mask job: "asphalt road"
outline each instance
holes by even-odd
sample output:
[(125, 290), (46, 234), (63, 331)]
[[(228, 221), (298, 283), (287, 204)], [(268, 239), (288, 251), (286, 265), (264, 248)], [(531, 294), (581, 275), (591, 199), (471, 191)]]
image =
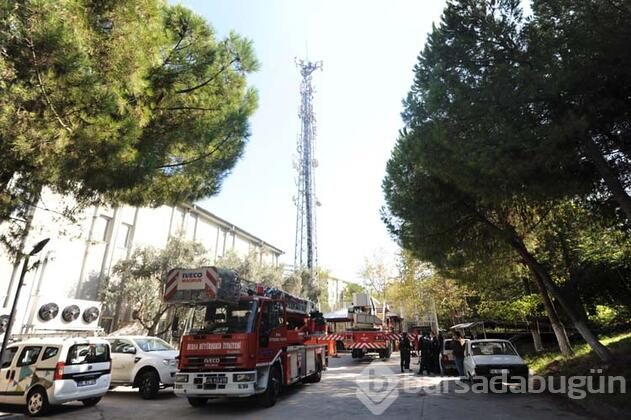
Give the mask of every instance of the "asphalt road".
[[(359, 400), (358, 395), (372, 405), (373, 410), (382, 411), (381, 418), (411, 419), (487, 419), (586, 419), (560, 400), (547, 395), (511, 393), (456, 393), (457, 388), (455, 378), (439, 377), (419, 377), (410, 373), (400, 374), (387, 371), (385, 379), (372, 379), (365, 374), (368, 366), (374, 370), (373, 360), (355, 361), (348, 354), (338, 358), (330, 359), (330, 366), (320, 383), (299, 385), (288, 389), (275, 406), (267, 409), (259, 407), (251, 400), (213, 400), (206, 407), (192, 408), (185, 399), (175, 397), (169, 390), (163, 390), (157, 399), (149, 401), (141, 400), (137, 393), (128, 388), (118, 388), (108, 393), (96, 407), (86, 408), (79, 403), (55, 407), (48, 417), (63, 419), (137, 420), (152, 419), (207, 419), (210, 415), (214, 419), (242, 418), (255, 419), (347, 419), (353, 416), (373, 416), (372, 412)], [(386, 364), (393, 372), (399, 372), (399, 357), (396, 353)], [(443, 392), (435, 393), (422, 391), (420, 385), (438, 385)], [(19, 411), (22, 407), (0, 406), (0, 411)], [(363, 395), (358, 383), (372, 396), (369, 400)], [(391, 406), (384, 406), (392, 400)]]

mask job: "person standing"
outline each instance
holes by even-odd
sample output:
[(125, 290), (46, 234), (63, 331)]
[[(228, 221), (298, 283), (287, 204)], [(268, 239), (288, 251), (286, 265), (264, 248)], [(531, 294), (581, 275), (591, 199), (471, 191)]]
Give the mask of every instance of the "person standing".
[(431, 373), (440, 374), (439, 355), (440, 357), (440, 343), (434, 331), (431, 331), (430, 336), (430, 345), (429, 366)]
[(420, 364), (418, 373), (422, 375), (424, 371), (428, 373), (426, 374), (431, 374), (429, 366), (431, 343), (427, 334), (425, 331), (419, 339), (418, 349), (420, 353)]
[(457, 370), (460, 377), (465, 376), (464, 371), (464, 355), (465, 347), (466, 343), (460, 332), (456, 331), (454, 334), (453, 347), (453, 353)]
[(438, 344), (437, 359), (437, 365), (438, 373), (441, 374), (443, 373), (441, 367), (440, 359), (441, 360), (443, 356), (443, 348), (444, 338), (442, 334), (439, 329), (439, 331), (437, 337)]
[(408, 337), (406, 332), (403, 332), (400, 340), (399, 347), (400, 354), (401, 360), (401, 374), (405, 371), (410, 369), (410, 363), (411, 343)]

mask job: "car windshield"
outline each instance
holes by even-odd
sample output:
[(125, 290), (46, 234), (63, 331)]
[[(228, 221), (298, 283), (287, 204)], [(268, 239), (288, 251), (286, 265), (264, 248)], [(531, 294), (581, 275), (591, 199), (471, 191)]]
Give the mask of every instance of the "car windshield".
[(213, 302), (207, 305), (204, 321), (206, 325), (198, 332), (215, 333), (245, 333), (253, 331), (255, 322), (257, 305), (255, 301), (242, 301), (237, 304), (232, 304)]
[(484, 356), (489, 355), (518, 355), (510, 343), (501, 341), (491, 341), (489, 342), (471, 342), (471, 350), (473, 355), (476, 356), (480, 355)]
[(175, 348), (163, 340), (158, 338), (153, 338), (150, 337), (146, 338), (139, 338), (133, 339), (141, 350), (146, 352), (175, 350)]

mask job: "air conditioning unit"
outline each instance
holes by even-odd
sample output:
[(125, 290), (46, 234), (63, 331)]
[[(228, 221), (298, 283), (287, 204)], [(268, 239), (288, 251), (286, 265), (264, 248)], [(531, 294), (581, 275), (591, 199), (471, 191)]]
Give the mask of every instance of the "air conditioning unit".
[(32, 332), (41, 331), (89, 331), (98, 329), (102, 303), (98, 301), (38, 296), (34, 299), (34, 303), (31, 307), (30, 318), (26, 329)]

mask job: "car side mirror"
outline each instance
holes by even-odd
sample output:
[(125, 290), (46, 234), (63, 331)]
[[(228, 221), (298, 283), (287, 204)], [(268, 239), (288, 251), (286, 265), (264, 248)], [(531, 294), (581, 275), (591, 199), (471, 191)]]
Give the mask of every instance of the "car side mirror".
[(134, 346), (127, 346), (123, 348), (123, 353), (130, 354), (136, 354), (136, 350)]

